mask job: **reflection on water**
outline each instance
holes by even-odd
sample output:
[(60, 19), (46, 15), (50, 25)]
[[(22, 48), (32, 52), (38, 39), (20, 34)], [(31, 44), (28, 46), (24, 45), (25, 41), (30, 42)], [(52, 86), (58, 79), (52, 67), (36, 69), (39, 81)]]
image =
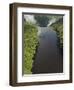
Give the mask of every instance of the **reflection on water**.
[(63, 54), (60, 53), (60, 50), (57, 44), (58, 42), (57, 36), (56, 32), (51, 29), (53, 28), (43, 27), (38, 27), (39, 32), (38, 30), (39, 41), (39, 45), (37, 49), (37, 52), (34, 58), (34, 61), (32, 69), (32, 73), (34, 74), (49, 73), (59, 73), (63, 72)]

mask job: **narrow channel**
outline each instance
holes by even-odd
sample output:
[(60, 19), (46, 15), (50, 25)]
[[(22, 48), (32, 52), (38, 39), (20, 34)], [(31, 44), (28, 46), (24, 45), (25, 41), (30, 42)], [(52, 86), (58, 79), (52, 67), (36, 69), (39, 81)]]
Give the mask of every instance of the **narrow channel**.
[(58, 43), (57, 36), (56, 32), (51, 28), (45, 27), (39, 27), (39, 28), (42, 32), (39, 38), (40, 38), (39, 43), (39, 44), (35, 57), (33, 64), (32, 71), (33, 74), (50, 73), (62, 73), (63, 71), (63, 57), (61, 53), (60, 52), (59, 48), (57, 44)]

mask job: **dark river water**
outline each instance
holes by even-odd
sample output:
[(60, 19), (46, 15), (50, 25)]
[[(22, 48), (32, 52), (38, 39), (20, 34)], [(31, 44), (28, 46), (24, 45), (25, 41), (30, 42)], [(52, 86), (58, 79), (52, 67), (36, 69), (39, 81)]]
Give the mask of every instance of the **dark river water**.
[(36, 55), (35, 56), (34, 63), (33, 61), (32, 73), (34, 74), (49, 73), (59, 73), (63, 72), (63, 57), (61, 53), (60, 54), (60, 50), (58, 46), (57, 47), (58, 39), (57, 41), (57, 36), (56, 32), (51, 29), (52, 28), (44, 27), (45, 28), (41, 27), (39, 28), (44, 32), (41, 33), (40, 38), (39, 44)]

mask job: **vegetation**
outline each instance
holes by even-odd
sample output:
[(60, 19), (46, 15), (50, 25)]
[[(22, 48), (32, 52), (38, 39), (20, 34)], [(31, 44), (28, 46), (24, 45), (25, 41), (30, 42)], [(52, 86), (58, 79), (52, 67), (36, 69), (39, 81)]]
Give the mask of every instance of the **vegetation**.
[(61, 16), (57, 15), (50, 15), (47, 17), (51, 20), (52, 19), (56, 19), (57, 20), (63, 17), (60, 15)]
[(34, 17), (37, 22), (38, 25), (42, 27), (46, 27), (49, 22), (49, 20), (48, 16), (42, 15), (35, 15)]
[(51, 25), (53, 28), (57, 33), (58, 39), (59, 37), (60, 44), (60, 48), (64, 47), (63, 46), (63, 19), (59, 19), (59, 20)]
[(51, 16), (41, 15), (35, 15), (34, 17), (37, 23), (35, 26), (35, 24), (31, 24), (33, 23), (25, 20), (23, 21), (25, 22), (24, 29), (24, 73), (27, 74), (32, 74), (33, 59), (36, 53), (37, 47), (39, 43), (38, 40), (39, 42), (37, 34), (38, 31), (37, 26), (38, 25), (41, 27), (46, 27), (49, 22), (49, 20), (52, 20), (50, 19), (55, 18), (57, 19), (59, 20), (57, 21), (50, 26), (54, 28), (53, 29), (57, 32), (57, 35), (60, 40), (60, 48), (64, 47), (63, 46), (63, 21), (62, 20), (64, 19), (58, 19), (58, 18), (60, 17), (54, 16), (52, 17), (52, 14)]
[(38, 38), (37, 33), (38, 31), (36, 26), (30, 23), (26, 22), (24, 28), (24, 63), (25, 61), (24, 65), (25, 63), (24, 68), (24, 72), (25, 74), (29, 74), (33, 73), (31, 72), (33, 61), (34, 54), (36, 53), (36, 47), (38, 44)]

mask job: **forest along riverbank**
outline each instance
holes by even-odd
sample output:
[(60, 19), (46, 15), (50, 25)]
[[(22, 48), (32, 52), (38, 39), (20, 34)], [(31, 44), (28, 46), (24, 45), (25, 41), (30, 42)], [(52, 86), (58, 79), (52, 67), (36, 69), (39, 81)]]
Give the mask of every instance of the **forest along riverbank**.
[(49, 73), (59, 73), (63, 72), (63, 58), (59, 50), (59, 47), (57, 46), (58, 40), (57, 39), (57, 35), (55, 31), (53, 30), (51, 29), (53, 28), (45, 27), (38, 27), (39, 31), (38, 36), (39, 34), (40, 41), (39, 39), (39, 44), (36, 55), (35, 56), (32, 69), (32, 73), (34, 74)]

